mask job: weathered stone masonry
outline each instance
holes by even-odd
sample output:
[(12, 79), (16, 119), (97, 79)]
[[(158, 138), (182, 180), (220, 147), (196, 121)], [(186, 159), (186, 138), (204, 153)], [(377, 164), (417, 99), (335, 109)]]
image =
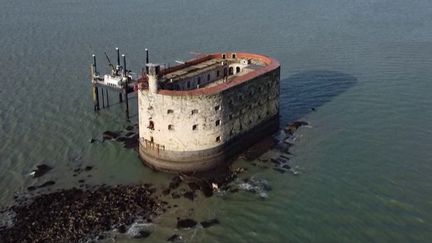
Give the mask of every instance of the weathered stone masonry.
[[(156, 168), (164, 170), (189, 171), (208, 169), (225, 162), (242, 147), (242, 136), (249, 144), (254, 138), (259, 139), (264, 135), (275, 130), (278, 124), (278, 106), (280, 71), (279, 64), (274, 60), (264, 56), (242, 53), (232, 53), (210, 55), (207, 60), (219, 58), (226, 54), (227, 61), (203, 73), (198, 73), (199, 79), (193, 76), (189, 78), (180, 78), (171, 85), (165, 85), (166, 89), (160, 89), (161, 83), (151, 93), (152, 77), (148, 76), (148, 85), (151, 89), (141, 89), (138, 93), (140, 148), (140, 155), (146, 163)], [(239, 61), (251, 60), (259, 64), (250, 69)], [(226, 76), (221, 78), (215, 77), (217, 72), (224, 76), (224, 68)], [(197, 80), (204, 80), (198, 85)], [(198, 88), (202, 83), (204, 88)], [(217, 81), (219, 84), (210, 84)]]

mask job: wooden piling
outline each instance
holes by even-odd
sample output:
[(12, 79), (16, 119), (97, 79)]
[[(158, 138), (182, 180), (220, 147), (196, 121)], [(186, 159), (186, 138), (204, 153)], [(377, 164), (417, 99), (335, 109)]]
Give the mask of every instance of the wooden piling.
[(105, 108), (105, 103), (104, 90), (105, 89), (101, 88), (102, 102), (102, 107)]
[(99, 102), (98, 87), (97, 89), (96, 85), (93, 85), (93, 95), (94, 107), (94, 111), (99, 111), (100, 109)]
[(109, 107), (109, 101), (108, 88), (106, 91), (106, 97), (107, 107)]
[(123, 76), (126, 77), (126, 81), (124, 85), (125, 99), (126, 105), (125, 109), (126, 117), (129, 121), (129, 113), (128, 96), (128, 82), (129, 78), (127, 74), (126, 58), (124, 54), (122, 55), (123, 59), (123, 72), (124, 70)]

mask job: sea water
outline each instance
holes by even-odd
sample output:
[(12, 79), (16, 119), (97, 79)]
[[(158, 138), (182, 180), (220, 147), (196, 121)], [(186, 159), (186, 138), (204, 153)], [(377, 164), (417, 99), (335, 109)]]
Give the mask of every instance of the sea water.
[[(93, 112), (89, 76), (91, 54), (97, 54), (99, 71), (107, 71), (108, 67), (103, 54), (105, 50), (114, 59), (114, 47), (118, 47), (128, 57), (128, 67), (139, 73), (144, 64), (145, 48), (149, 48), (152, 62), (174, 65), (174, 60), (185, 60), (197, 53), (240, 51), (264, 54), (279, 60), (281, 65), (281, 125), (299, 119), (308, 121), (312, 127), (298, 129), (290, 163), (298, 168), (300, 175), (280, 174), (271, 170), (251, 168), (249, 174), (266, 182), (272, 187), (263, 198), (247, 191), (205, 199), (201, 197), (194, 201), (181, 201), (178, 208), (163, 215), (155, 222), (154, 231), (146, 240), (163, 243), (173, 234), (180, 234), (186, 242), (426, 242), (432, 239), (432, 111), (432, 28), (432, 2), (427, 0), (299, 1), (286, 0), (258, 1), (254, 0), (178, 1), (47, 0), (33, 1), (0, 0), (0, 183), (1, 187), (0, 206), (12, 205), (14, 194), (26, 192), (26, 187), (54, 179), (57, 184), (49, 190), (78, 186), (78, 179), (85, 179), (89, 185), (150, 182), (162, 188), (171, 176), (153, 171), (143, 166), (134, 151), (123, 149), (120, 143), (109, 142), (89, 144), (89, 138), (99, 138), (104, 130), (122, 130), (126, 125), (123, 108), (111, 93), (111, 107), (98, 113)], [(177, 216), (204, 220), (217, 217), (221, 224), (206, 229), (199, 227), (184, 231), (174, 229)], [(34, 179), (28, 174), (40, 162), (55, 167), (42, 178)], [(91, 173), (73, 177), (72, 168), (94, 165)], [(136, 102), (131, 98), (132, 123), (136, 118)], [(247, 162), (239, 160), (234, 163), (239, 166), (249, 166)], [(119, 241), (138, 242), (123, 236)]]

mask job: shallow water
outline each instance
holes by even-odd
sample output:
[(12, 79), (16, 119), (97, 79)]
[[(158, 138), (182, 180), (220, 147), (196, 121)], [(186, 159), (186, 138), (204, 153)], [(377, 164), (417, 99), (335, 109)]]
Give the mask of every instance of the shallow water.
[[(431, 76), (432, 58), (431, 1), (378, 0), (356, 1), (225, 1), (75, 1), (18, 1), (0, 0), (1, 43), (0, 136), (0, 205), (10, 205), (15, 193), (25, 192), (27, 187), (51, 180), (56, 180), (55, 188), (76, 186), (80, 178), (91, 184), (104, 184), (151, 182), (159, 186), (165, 185), (170, 176), (152, 171), (141, 164), (134, 151), (122, 149), (121, 144), (109, 142), (90, 144), (88, 139), (100, 136), (104, 130), (121, 130), (126, 124), (121, 105), (115, 103), (112, 95), (111, 109), (95, 114), (91, 102), (88, 66), (93, 52), (98, 56), (98, 67), (104, 66), (103, 51), (113, 55), (116, 45), (127, 55), (129, 68), (139, 72), (144, 62), (144, 48), (150, 48), (151, 61), (172, 64), (176, 60), (191, 57), (190, 52), (207, 52), (233, 50), (261, 53), (278, 59), (281, 64), (281, 124), (300, 118), (309, 121), (312, 127), (299, 129), (293, 150), (295, 157), (290, 163), (299, 166), (302, 173), (299, 177), (251, 167), (249, 174), (266, 179), (272, 188), (265, 200), (246, 192), (203, 200), (179, 202), (179, 208), (161, 217), (148, 241), (164, 241), (175, 232), (182, 234), (188, 242), (370, 242), (426, 242), (432, 238), (432, 182), (430, 178), (432, 150)], [(175, 230), (175, 217), (189, 215), (199, 221), (217, 217), (222, 224), (206, 229), (198, 228), (186, 231)], [(43, 162), (55, 168), (40, 179), (33, 179), (27, 175), (36, 164)], [(70, 169), (87, 165), (95, 166), (89, 178), (85, 172), (74, 178)], [(248, 166), (245, 161), (236, 161), (236, 165)], [(132, 110), (136, 111), (136, 103), (132, 101)], [(121, 239), (126, 242), (137, 242), (129, 239)]]

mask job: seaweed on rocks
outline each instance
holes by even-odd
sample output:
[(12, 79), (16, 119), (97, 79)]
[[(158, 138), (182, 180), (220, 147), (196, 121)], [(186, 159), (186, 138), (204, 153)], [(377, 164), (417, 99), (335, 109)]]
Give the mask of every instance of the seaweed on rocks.
[(195, 220), (191, 219), (180, 219), (178, 218), (177, 224), (177, 228), (182, 229), (192, 228), (196, 226), (197, 224), (197, 222)]
[(36, 170), (35, 168), (31, 173), (31, 175), (35, 178), (40, 177), (47, 173), (49, 171), (53, 169), (52, 167), (45, 164), (41, 164), (36, 166)]
[(103, 140), (113, 140), (120, 136), (119, 132), (108, 131), (104, 131), (106, 132), (103, 132), (102, 137), (103, 135)]
[(181, 242), (183, 239), (184, 238), (180, 235), (175, 234), (171, 236), (167, 239), (167, 241), (172, 242)]
[(212, 220), (202, 221), (200, 224), (204, 227), (202, 228), (207, 228), (212, 226), (215, 225), (220, 224), (219, 220), (217, 219), (210, 219)]
[(27, 201), (20, 202), (7, 209), (15, 214), (14, 223), (11, 227), (0, 229), (0, 242), (73, 242), (80, 241), (94, 237), (105, 231), (124, 225), (130, 225), (138, 218), (148, 218), (159, 214), (165, 205), (157, 201), (148, 187), (141, 185), (121, 185), (112, 187), (106, 186), (101, 186), (86, 190), (74, 188), (61, 190), (46, 194), (38, 195)]
[(308, 125), (308, 122), (304, 121), (297, 121), (293, 122), (287, 125), (284, 129), (285, 132), (290, 135), (293, 135), (294, 133), (299, 127)]

